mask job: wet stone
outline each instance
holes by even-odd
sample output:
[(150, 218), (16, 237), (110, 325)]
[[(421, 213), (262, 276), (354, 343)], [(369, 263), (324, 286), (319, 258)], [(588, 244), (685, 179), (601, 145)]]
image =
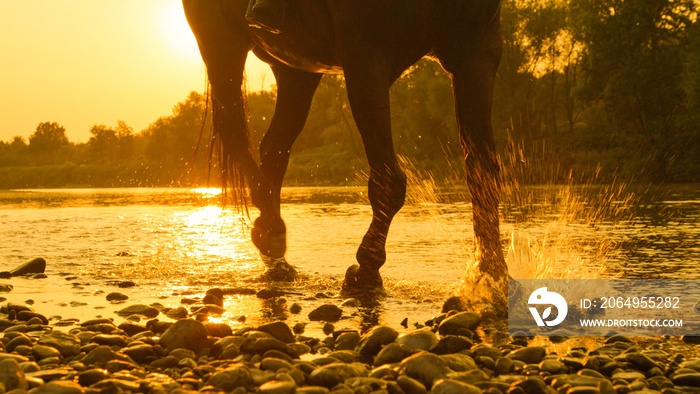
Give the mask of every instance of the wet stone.
[(452, 371), (441, 357), (427, 352), (420, 352), (403, 360), (400, 365), (400, 370), (408, 376), (419, 381), (428, 388), (432, 387), (433, 382), (444, 377)]
[(39, 339), (38, 344), (55, 348), (65, 357), (69, 357), (74, 356), (80, 353), (80, 348), (81, 342), (75, 335), (61, 332), (59, 331), (51, 331), (51, 332), (43, 336)]
[(475, 386), (457, 380), (449, 379), (441, 379), (436, 381), (431, 390), (431, 393), (438, 394), (481, 394), (482, 390)]
[(19, 364), (15, 359), (8, 358), (0, 361), (0, 382), (4, 384), (4, 389), (8, 391), (18, 389), (26, 391), (28, 387), (25, 375)]
[(397, 383), (402, 390), (407, 394), (426, 394), (427, 390), (423, 384), (417, 380), (404, 375), (400, 375), (396, 380)]
[(336, 340), (335, 345), (335, 349), (340, 350), (352, 350), (356, 348), (360, 341), (360, 336), (359, 332), (355, 331), (345, 332), (339, 335)]
[(403, 344), (397, 343), (390, 343), (383, 348), (377, 355), (374, 360), (374, 366), (379, 366), (392, 363), (401, 362), (405, 358), (411, 355), (412, 353), (411, 349), (407, 346)]
[(429, 351), (436, 354), (449, 354), (456, 353), (462, 350), (469, 349), (474, 345), (468, 338), (462, 336), (452, 335), (441, 336), (437, 344)]
[(188, 313), (189, 313), (187, 309), (184, 307), (180, 306), (169, 310), (164, 314), (168, 317), (175, 320), (180, 319), (187, 317)]
[(287, 324), (283, 322), (272, 322), (274, 323), (265, 324), (258, 327), (258, 331), (266, 332), (270, 334), (277, 339), (281, 341), (286, 343), (290, 343), (295, 342), (294, 334)]
[(474, 312), (459, 312), (444, 319), (438, 326), (438, 330), (441, 335), (459, 335), (466, 332), (473, 332), (481, 321), (481, 315)]
[(297, 303), (292, 303), (289, 308), (289, 312), (293, 314), (299, 314), (302, 310), (302, 309), (301, 305)]
[(117, 292), (113, 292), (108, 294), (107, 293), (106, 300), (109, 301), (124, 301), (130, 298), (126, 295), (122, 293)]
[(98, 367), (105, 368), (108, 362), (114, 360), (119, 360), (132, 363), (133, 365), (133, 361), (127, 356), (123, 354), (113, 351), (110, 347), (106, 346), (99, 346), (91, 350), (81, 361), (81, 362), (87, 366), (94, 366)]
[(528, 346), (530, 347), (521, 348), (511, 352), (506, 356), (512, 359), (521, 361), (527, 364), (536, 364), (540, 363), (546, 354), (546, 348), (539, 346)]
[(127, 281), (122, 281), (117, 283), (117, 287), (122, 288), (128, 288), (136, 286), (136, 284), (134, 281), (126, 280)]
[(190, 319), (183, 319), (177, 321), (164, 332), (157, 343), (169, 351), (178, 348), (184, 348), (197, 352), (203, 348), (206, 344), (208, 334), (204, 325), (198, 321)]
[(284, 381), (271, 381), (260, 385), (259, 389), (260, 393), (273, 394), (292, 394), (296, 392), (296, 385), (294, 382)]
[(151, 345), (144, 344), (142, 345), (132, 346), (121, 350), (123, 353), (135, 361), (139, 363), (147, 363), (155, 359), (157, 355), (155, 351)]
[(121, 348), (126, 346), (127, 342), (126, 338), (120, 335), (108, 334), (99, 334), (92, 337), (90, 341), (99, 345), (116, 346)]
[(458, 353), (453, 354), (441, 355), (439, 357), (444, 361), (451, 370), (460, 372), (461, 371), (467, 371), (472, 370), (477, 368), (475, 361), (469, 355)]
[(613, 380), (614, 379), (620, 379), (624, 380), (628, 382), (632, 382), (636, 380), (643, 380), (647, 377), (642, 373), (640, 372), (630, 371), (628, 372), (619, 372), (612, 375)]
[(513, 360), (507, 357), (500, 357), (496, 359), (494, 372), (499, 375), (508, 374), (513, 372), (514, 368), (514, 364)]
[(119, 316), (126, 317), (132, 315), (138, 315), (143, 316), (149, 318), (153, 318), (157, 316), (160, 312), (155, 308), (147, 305), (141, 304), (136, 304), (123, 308), (116, 312)]
[(429, 329), (423, 329), (406, 333), (401, 335), (396, 339), (396, 343), (405, 345), (410, 348), (416, 350), (429, 350), (436, 346), (438, 342), (437, 336)]
[(79, 394), (83, 393), (83, 388), (79, 384), (72, 381), (52, 381), (52, 382), (42, 385), (35, 390), (37, 391), (32, 390), (33, 394)]
[(339, 320), (342, 315), (342, 309), (332, 304), (324, 304), (311, 311), (308, 315), (309, 320), (314, 321), (323, 321), (334, 322)]
[(477, 368), (466, 371), (449, 373), (445, 376), (450, 379), (457, 380), (474, 385), (489, 380), (489, 375), (485, 372)]
[(394, 341), (398, 336), (398, 332), (394, 329), (388, 326), (382, 326), (380, 325), (373, 328), (362, 337), (357, 349), (362, 358), (373, 357), (380, 351), (382, 347)]
[(36, 345), (32, 347), (32, 353), (36, 359), (40, 360), (45, 358), (54, 357), (60, 358), (61, 355), (59, 351), (53, 347), (41, 345)]
[(225, 370), (214, 373), (207, 381), (206, 384), (225, 391), (232, 391), (239, 387), (250, 388), (253, 386), (253, 379), (247, 368), (230, 368)]
[(317, 368), (309, 375), (308, 383), (312, 385), (325, 387), (330, 389), (339, 384), (344, 382), (346, 379), (354, 377), (366, 376), (368, 372), (367, 364), (357, 363), (352, 363), (348, 364), (344, 363), (333, 363)]
[[(28, 324), (30, 324), (29, 322), (33, 319), (39, 319), (39, 324), (42, 324), (47, 325), (48, 323), (48, 319), (43, 315), (35, 312), (25, 311), (19, 311), (16, 316), (18, 320), (24, 321)], [(32, 320), (35, 321), (37, 320)]]

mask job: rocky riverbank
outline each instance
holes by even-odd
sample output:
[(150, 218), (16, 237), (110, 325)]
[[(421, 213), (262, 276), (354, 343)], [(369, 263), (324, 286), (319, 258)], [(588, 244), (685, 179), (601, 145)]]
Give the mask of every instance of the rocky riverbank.
[[(485, 322), (478, 313), (455, 310), (439, 314), (422, 328), (402, 333), (387, 325), (378, 325), (363, 333), (357, 330), (335, 328), (331, 321), (337, 320), (339, 308), (330, 302), (307, 313), (308, 319), (326, 321), (322, 335), (305, 336), (303, 325), (290, 326), (282, 320), (234, 329), (227, 324), (208, 319), (206, 311), (189, 312), (183, 307), (181, 320), (161, 321), (152, 317), (159, 314), (158, 306), (130, 305), (122, 309), (126, 320), (118, 325), (109, 318), (93, 319), (58, 329), (44, 316), (23, 305), (8, 303), (3, 306), (0, 317), (0, 393), (99, 393), (139, 392), (144, 393), (226, 392), (297, 393), (511, 393), (655, 393), (700, 392), (700, 359), (694, 358), (696, 345), (671, 340), (650, 344), (639, 339), (614, 336), (582, 347), (577, 338), (557, 338), (565, 342), (555, 344), (544, 340), (521, 337), (504, 337), (500, 343), (482, 343), (478, 334)], [(299, 308), (297, 303), (288, 308)]]

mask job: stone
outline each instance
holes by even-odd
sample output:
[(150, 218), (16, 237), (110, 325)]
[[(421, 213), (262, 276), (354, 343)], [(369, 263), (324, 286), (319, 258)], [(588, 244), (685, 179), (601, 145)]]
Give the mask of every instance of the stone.
[(472, 332), (473, 332), (481, 321), (481, 315), (474, 312), (459, 312), (446, 318), (439, 324), (438, 329), (440, 335), (459, 335), (466, 330)]
[(208, 323), (204, 323), (206, 329), (209, 336), (212, 337), (221, 338), (229, 336), (233, 334), (232, 328), (228, 324), (224, 323), (206, 322)]
[(87, 387), (92, 385), (102, 380), (109, 378), (109, 375), (106, 370), (102, 369), (90, 369), (78, 373), (78, 383), (82, 386)]
[(456, 353), (462, 350), (469, 349), (474, 345), (468, 338), (462, 336), (452, 335), (447, 335), (441, 337), (437, 343), (430, 351), (432, 353), (439, 354), (437, 355)]
[(344, 332), (339, 335), (336, 339), (335, 344), (335, 350), (352, 350), (356, 348), (360, 341), (361, 337), (358, 331), (351, 331), (349, 332)]
[(79, 384), (72, 381), (52, 381), (52, 382), (39, 386), (36, 390), (32, 390), (32, 394), (80, 394), (84, 392), (83, 388)]
[(24, 373), (16, 359), (7, 358), (0, 361), (0, 380), (4, 385), (5, 390), (9, 391), (17, 389), (26, 391), (29, 388)]
[(141, 304), (136, 304), (123, 308), (116, 312), (119, 316), (123, 317), (127, 317), (131, 315), (136, 315), (143, 316), (147, 318), (155, 318), (160, 312), (155, 308), (147, 305)]
[(424, 351), (413, 355), (403, 360), (400, 365), (400, 372), (421, 382), (426, 388), (430, 389), (436, 380), (443, 379), (448, 373), (453, 372), (441, 357)]
[(525, 393), (530, 394), (548, 394), (547, 385), (542, 378), (528, 378), (514, 384), (511, 386), (521, 388)]
[(612, 379), (622, 379), (630, 383), (636, 380), (644, 380), (646, 377), (643, 373), (634, 371), (622, 371), (624, 372), (619, 372), (615, 373), (612, 375)]
[(75, 335), (54, 330), (49, 333), (44, 335), (39, 339), (38, 344), (52, 347), (56, 349), (65, 357), (71, 357), (79, 354), (80, 350), (81, 342)]
[(366, 376), (369, 372), (366, 364), (356, 362), (347, 364), (349, 363), (336, 362), (319, 367), (313, 370), (310, 374), (307, 382), (311, 385), (326, 387), (330, 389), (339, 384), (344, 382), (347, 378)]
[(97, 367), (106, 368), (108, 362), (114, 360), (118, 360), (122, 361), (127, 362), (133, 365), (134, 361), (130, 358), (124, 354), (113, 351), (110, 347), (106, 346), (99, 346), (91, 350), (81, 361), (81, 362), (87, 366), (93, 366)]
[(276, 322), (265, 324), (258, 327), (258, 331), (266, 332), (270, 334), (277, 339), (283, 342), (287, 343), (291, 343), (295, 342), (295, 338), (294, 334), (288, 325), (283, 322), (279, 321)]
[(38, 313), (27, 311), (19, 311), (16, 316), (18, 320), (27, 322), (34, 318), (38, 318), (41, 322), (40, 324), (47, 325), (49, 324), (48, 319), (43, 315)]
[(643, 371), (647, 371), (655, 367), (659, 367), (656, 362), (646, 355), (639, 353), (625, 353), (625, 359), (629, 362), (635, 367)]
[(127, 346), (127, 340), (124, 336), (120, 335), (110, 334), (99, 334), (94, 336), (90, 340), (90, 342), (95, 343), (99, 345), (116, 346), (120, 348)]
[(513, 360), (507, 357), (498, 357), (495, 362), (495, 368), (494, 372), (499, 375), (509, 374), (513, 372), (514, 368), (514, 364)]
[(185, 318), (188, 316), (189, 312), (186, 307), (180, 306), (179, 307), (173, 308), (165, 312), (165, 315), (169, 318), (176, 320)]
[(671, 376), (671, 380), (675, 385), (680, 386), (685, 386), (700, 387), (700, 373), (684, 373), (682, 374), (678, 374)]
[(397, 383), (402, 390), (407, 394), (427, 394), (427, 390), (423, 384), (417, 380), (410, 377), (404, 375), (400, 375), (396, 380)]
[(560, 361), (551, 359), (546, 359), (539, 363), (539, 367), (540, 371), (548, 372), (551, 375), (555, 375), (564, 372), (564, 365)]
[(120, 351), (139, 364), (143, 364), (148, 363), (154, 360), (158, 356), (152, 346), (147, 344), (132, 346), (123, 349)]
[(257, 354), (263, 356), (268, 350), (276, 350), (285, 354), (294, 359), (298, 359), (299, 355), (286, 344), (278, 339), (272, 338), (257, 338), (255, 339), (247, 339), (240, 345), (239, 349), (241, 353), (254, 355)]
[(206, 384), (225, 391), (232, 391), (240, 387), (247, 389), (252, 389), (253, 385), (253, 379), (248, 369), (241, 367), (232, 367), (215, 373), (207, 380)]
[(478, 368), (473, 358), (465, 354), (459, 353), (454, 354), (440, 355), (439, 357), (444, 361), (451, 370), (459, 372), (464, 371), (468, 371)]
[(490, 376), (483, 371), (477, 368), (467, 371), (447, 373), (446, 378), (447, 378), (475, 385), (481, 382), (488, 381)]
[(289, 312), (293, 314), (299, 314), (302, 310), (302, 308), (300, 304), (296, 303), (292, 303), (289, 308)]
[(438, 344), (438, 337), (429, 328), (414, 331), (403, 334), (397, 337), (396, 342), (397, 343), (405, 345), (410, 348), (416, 350), (429, 350)]
[(107, 293), (106, 300), (109, 301), (124, 301), (130, 298), (126, 295), (122, 293), (116, 292), (112, 292), (108, 294)]
[(382, 347), (394, 341), (398, 336), (398, 331), (388, 326), (380, 325), (374, 327), (362, 336), (356, 350), (360, 353), (361, 359), (370, 359), (379, 353)]
[(9, 284), (0, 284), (0, 292), (11, 292), (13, 289), (14, 288), (13, 285)]
[(36, 345), (32, 347), (32, 353), (37, 360), (40, 360), (46, 358), (52, 357), (56, 357), (60, 358), (61, 356), (60, 352), (56, 348), (48, 346), (40, 345)]
[(394, 342), (387, 345), (378, 353), (374, 360), (373, 365), (376, 367), (387, 364), (390, 364), (400, 362), (405, 358), (411, 355), (412, 353), (411, 349), (406, 345)]
[(123, 331), (129, 336), (133, 336), (139, 333), (148, 331), (148, 329), (144, 326), (130, 322), (124, 322), (119, 325), (118, 328)]
[(510, 359), (521, 361), (527, 364), (536, 364), (540, 363), (546, 354), (546, 349), (541, 346), (530, 346), (515, 350), (508, 354), (507, 357), (512, 358)]
[(198, 321), (190, 319), (183, 319), (177, 321), (164, 332), (157, 343), (168, 351), (178, 348), (190, 349), (196, 353), (206, 346), (208, 333), (204, 325)]
[(431, 390), (431, 393), (436, 394), (481, 394), (482, 390), (476, 386), (456, 380), (450, 379), (441, 379), (436, 381)]
[(32, 340), (28, 336), (21, 334), (15, 337), (8, 342), (5, 346), (6, 351), (10, 352), (14, 351), (17, 347), (22, 346), (27, 346), (31, 347), (33, 344)]
[(322, 321), (335, 322), (341, 319), (342, 313), (342, 309), (332, 304), (324, 304), (309, 312), (308, 316), (309, 320), (314, 321)]
[(29, 274), (40, 273), (44, 273), (46, 268), (46, 263), (45, 259), (41, 258), (37, 258), (33, 260), (18, 267), (11, 271), (10, 271), (13, 276), (19, 276)]
[(259, 390), (260, 393), (273, 394), (292, 394), (296, 392), (297, 385), (293, 382), (285, 381), (271, 381), (260, 385)]
[(117, 286), (120, 288), (128, 288), (136, 286), (136, 284), (134, 281), (126, 280), (125, 281), (121, 281), (117, 283)]

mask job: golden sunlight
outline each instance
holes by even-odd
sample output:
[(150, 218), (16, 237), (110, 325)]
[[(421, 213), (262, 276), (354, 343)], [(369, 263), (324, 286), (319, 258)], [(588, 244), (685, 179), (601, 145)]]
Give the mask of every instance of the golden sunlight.
[(181, 1), (165, 1), (159, 7), (157, 25), (159, 34), (164, 41), (173, 53), (186, 60), (194, 62), (200, 62), (201, 60), (195, 37), (191, 31), (184, 14)]

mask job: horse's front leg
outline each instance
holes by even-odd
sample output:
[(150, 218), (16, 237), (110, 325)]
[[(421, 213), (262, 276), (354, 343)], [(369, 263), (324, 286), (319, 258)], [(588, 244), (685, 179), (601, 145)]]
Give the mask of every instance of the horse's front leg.
[(306, 121), (314, 93), (320, 81), (322, 75), (295, 70), (280, 64), (274, 64), (272, 68), (277, 81), (278, 92), (275, 110), (271, 123), (260, 145), (260, 169), (271, 186), (267, 196), (257, 196), (266, 202), (265, 209), (260, 209), (260, 216), (255, 220), (252, 232), (253, 242), (260, 251), (268, 269), (262, 278), (272, 280), (294, 280), (297, 275), (293, 267), (287, 263), (284, 257), (286, 249), (286, 228), (280, 212), (280, 193), (292, 145), (302, 130)]
[(348, 95), (353, 115), (362, 138), (370, 169), (368, 185), (368, 194), (373, 214), (373, 218), (357, 252), (356, 257), (358, 264), (348, 268), (343, 286), (343, 292), (356, 295), (379, 294), (383, 293), (383, 283), (378, 269), (386, 262), (385, 248), (387, 236), (392, 219), (404, 204), (406, 191), (406, 178), (397, 161), (392, 140), (389, 100), (390, 75), (380, 56), (372, 57), (371, 51), (358, 56), (344, 64)]

